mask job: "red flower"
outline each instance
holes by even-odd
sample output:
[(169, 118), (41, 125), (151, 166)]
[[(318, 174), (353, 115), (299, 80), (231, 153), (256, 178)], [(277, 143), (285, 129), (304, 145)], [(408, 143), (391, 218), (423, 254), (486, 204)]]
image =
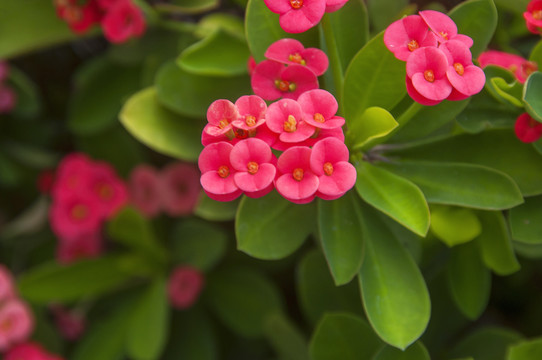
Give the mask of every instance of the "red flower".
[(161, 177), (161, 199), (162, 207), (167, 214), (171, 216), (181, 216), (188, 215), (192, 213), (197, 203), (201, 189), (200, 180), (200, 172), (191, 164), (177, 162), (167, 166), (162, 170)]
[(13, 346), (5, 355), (4, 360), (62, 360), (61, 358), (51, 354), (45, 351), (42, 346), (36, 343), (32, 342), (26, 342)]
[(488, 50), (488, 51), (481, 53), (478, 59), (481, 67), (483, 68), (489, 65), (492, 65), (504, 68), (512, 72), (518, 81), (523, 84), (531, 73), (537, 71), (538, 67), (536, 63), (529, 61), (521, 56), (504, 52), (493, 50)]
[(542, 124), (534, 119), (527, 113), (522, 113), (516, 120), (514, 129), (517, 137), (521, 141), (527, 143), (536, 142), (542, 135)]
[(172, 306), (178, 309), (186, 309), (191, 307), (197, 300), (204, 285), (204, 276), (198, 269), (188, 266), (178, 266), (171, 274), (168, 283), (168, 293), (170, 302)]
[(160, 189), (160, 176), (154, 167), (142, 164), (133, 169), (130, 175), (129, 188), (131, 202), (147, 217), (151, 218), (157, 215), (161, 209), (162, 203)]
[(129, 0), (119, 0), (110, 6), (102, 21), (102, 26), (106, 39), (113, 43), (122, 43), (133, 37), (140, 37), (145, 32), (146, 26), (145, 19), (140, 9)]
[(527, 11), (523, 13), (524, 18), (526, 22), (526, 25), (529, 31), (536, 34), (542, 34), (542, 0), (531, 0), (527, 7)]
[(103, 248), (103, 240), (100, 233), (97, 230), (96, 232), (82, 233), (74, 237), (60, 237), (57, 247), (57, 261), (66, 264), (85, 258), (91, 258), (99, 256), (102, 252)]

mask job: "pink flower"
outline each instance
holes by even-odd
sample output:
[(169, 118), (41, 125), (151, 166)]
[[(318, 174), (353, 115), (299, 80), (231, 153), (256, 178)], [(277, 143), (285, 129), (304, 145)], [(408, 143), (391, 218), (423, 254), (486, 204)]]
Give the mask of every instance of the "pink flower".
[(118, 2), (123, 0), (96, 0), (96, 1), (98, 5), (102, 10), (106, 12)]
[(257, 64), (253, 56), (250, 56), (248, 60), (247, 61), (247, 68), (249, 75), (253, 75), (252, 74)]
[(277, 162), (277, 168), (279, 175), (274, 183), (277, 190), (283, 197), (292, 202), (300, 204), (311, 202), (314, 198), (319, 185), (318, 176), (313, 173), (310, 166), (311, 149), (304, 146), (295, 146), (288, 149), (281, 154)]
[(325, 12), (329, 13), (330, 12), (334, 12), (338, 10), (344, 6), (348, 1), (349, 0), (326, 0), (326, 5)]
[(140, 37), (145, 32), (146, 26), (145, 19), (140, 9), (129, 0), (117, 0), (108, 10), (102, 21), (102, 26), (106, 39), (113, 43), (122, 43), (133, 37)]
[(499, 66), (512, 72), (519, 82), (523, 84), (531, 73), (537, 71), (538, 67), (536, 63), (529, 61), (521, 56), (504, 52), (493, 50), (489, 50), (479, 55), (478, 61), (481, 67), (483, 68), (489, 65)]
[(63, 360), (59, 357), (51, 354), (45, 351), (42, 346), (36, 343), (32, 342), (27, 342), (18, 344), (9, 349), (5, 355), (3, 360)]
[(0, 114), (4, 113), (8, 113), (12, 111), (16, 105), (17, 99), (17, 94), (8, 86), (1, 84), (0, 85)]
[(51, 307), (51, 310), (53, 314), (55, 323), (61, 335), (65, 338), (69, 340), (77, 340), (83, 333), (85, 329), (85, 320), (83, 316), (79, 313), (75, 311), (71, 311), (65, 308), (61, 305), (56, 305)]
[(542, 0), (533, 0), (529, 2), (527, 7), (527, 11), (523, 13), (524, 18), (526, 22), (526, 25), (529, 31), (536, 34), (542, 34)]
[(431, 32), (423, 19), (417, 15), (411, 15), (396, 21), (389, 25), (384, 34), (384, 42), (386, 46), (395, 56), (398, 60), (406, 61), (412, 52), (420, 48), (430, 46), (434, 47), (437, 46), (437, 40), (435, 35)]
[(25, 303), (17, 299), (9, 299), (0, 305), (0, 351), (5, 350), (15, 344), (26, 340), (30, 336), (34, 326), (34, 321), (31, 312)]
[(141, 211), (141, 213), (150, 218), (155, 217), (161, 209), (162, 201), (161, 202), (160, 183), (160, 176), (154, 167), (142, 164), (133, 169), (130, 175), (129, 186), (129, 190), (131, 202)]
[[(433, 106), (438, 104), (443, 100), (432, 100), (425, 97), (418, 92), (414, 87), (412, 83), (412, 81), (407, 75), (406, 78), (406, 88), (407, 92), (412, 99), (417, 102), (423, 105), (428, 106)], [(451, 94), (448, 98), (452, 96)]]
[(240, 97), (235, 103), (235, 106), (238, 111), (238, 117), (232, 121), (232, 125), (237, 128), (247, 131), (249, 137), (251, 131), (255, 131), (257, 127), (265, 123), (265, 115), (267, 110), (267, 106), (264, 100), (260, 97), (256, 95), (248, 95)]
[(233, 138), (234, 136), (231, 123), (239, 118), (239, 112), (236, 106), (228, 100), (222, 99), (213, 102), (209, 107), (207, 111), (207, 119), (208, 123), (203, 130), (208, 134), (216, 137), (225, 135), (229, 138)]
[(412, 81), (413, 88), (422, 96), (427, 99), (434, 101), (440, 101), (446, 99), (450, 94), (452, 90), (452, 86), (446, 77), (446, 73), (448, 69), (448, 62), (445, 53), (441, 50), (435, 47), (424, 47), (412, 53), (406, 63), (406, 69), (407, 75)]
[(342, 127), (331, 129), (317, 129), (314, 135), (305, 141), (304, 141), (302, 145), (311, 147), (315, 145), (319, 141), (326, 138), (335, 138), (344, 143), (345, 137)]
[(3, 265), (0, 264), (0, 303), (4, 302), (4, 301), (15, 297), (15, 290), (13, 284), (13, 280), (11, 272)]
[(196, 206), (201, 191), (200, 178), (200, 174), (194, 165), (180, 162), (176, 162), (168, 165), (161, 171), (161, 197), (162, 207), (167, 214), (171, 216), (182, 216), (191, 214)]
[(266, 123), (270, 130), (278, 134), (280, 141), (293, 144), (301, 142), (307, 139), (314, 134), (315, 128), (303, 120), (303, 114), (300, 104), (294, 100), (288, 99), (282, 99), (270, 105), (266, 115)]
[(55, 181), (53, 185), (52, 193), (54, 198), (60, 197), (67, 193), (77, 192), (81, 191), (86, 192), (91, 171), (92, 163), (88, 156), (82, 153), (71, 153), (64, 157), (58, 166)]
[(266, 60), (259, 63), (255, 69), (251, 79), (251, 83), (254, 93), (266, 100), (275, 100), (281, 98), (297, 99), (299, 95), (306, 91), (318, 88), (318, 80), (315, 74), (305, 66), (295, 64), (286, 67), (282, 64), (278, 62), (270, 60)]
[(439, 43), (444, 43), (449, 40), (456, 40), (462, 42), (469, 48), (473, 45), (473, 40), (468, 36), (462, 34), (458, 34), (457, 26), (453, 20), (447, 15), (443, 13), (433, 10), (426, 10), (424, 11), (418, 12), (423, 19), (436, 36)]
[(67, 264), (76, 261), (80, 259), (97, 257), (102, 253), (103, 247), (103, 240), (99, 232), (95, 232), (93, 233), (82, 233), (74, 237), (60, 237), (58, 242), (56, 255), (58, 263)]
[(297, 101), (301, 107), (303, 114), (303, 119), (309, 124), (317, 128), (324, 129), (330, 129), (342, 127), (345, 122), (344, 118), (335, 115), (338, 109), (338, 104), (333, 95), (325, 90), (319, 89), (314, 89), (301, 94)]
[(50, 193), (54, 183), (55, 174), (53, 170), (43, 170), (39, 175), (37, 181), (37, 187), (39, 191), (43, 194), (47, 194)]
[(73, 239), (85, 234), (96, 234), (99, 230), (103, 219), (103, 215), (101, 211), (101, 206), (95, 197), (87, 194), (71, 192), (66, 194), (61, 197), (54, 199), (49, 211), (51, 226), (55, 234), (61, 238), (68, 238)]
[(104, 162), (99, 162), (92, 165), (88, 186), (91, 193), (95, 197), (101, 212), (106, 219), (113, 217), (128, 201), (128, 191), (125, 183), (117, 175), (114, 169), (108, 164)]
[(290, 33), (301, 33), (317, 25), (323, 16), (326, 8), (326, 0), (264, 0), (265, 3), (272, 12), (279, 14), (279, 23), (283, 30)]
[(446, 72), (447, 78), (457, 92), (463, 95), (458, 97), (466, 98), (480, 92), (484, 86), (485, 82), (485, 75), (482, 69), (472, 64), (472, 55), (469, 49), (461, 42), (454, 40), (450, 40), (439, 47), (444, 51), (448, 58), (448, 68)]
[(318, 76), (324, 74), (330, 64), (327, 55), (322, 50), (315, 48), (309, 48), (305, 49), (302, 43), (294, 39), (286, 38), (284, 39), (280, 39), (269, 46), (265, 53), (265, 58), (289, 65), (297, 64), (305, 66), (314, 72)]
[(175, 268), (171, 274), (168, 283), (168, 293), (170, 302), (172, 306), (178, 309), (186, 309), (191, 307), (197, 300), (204, 285), (204, 277), (202, 273), (195, 268), (188, 266), (180, 266)]
[(66, 22), (72, 31), (78, 34), (85, 33), (93, 25), (101, 21), (101, 14), (96, 2), (93, 0), (87, 2), (83, 5), (79, 5), (78, 0), (56, 0), (55, 3), (57, 11), (57, 15)]
[(237, 171), (234, 176), (235, 183), (247, 196), (255, 198), (263, 196), (270, 192), (273, 188), (273, 183), (276, 173), (276, 169), (274, 165), (275, 159), (268, 144), (261, 140), (256, 138), (250, 138), (241, 141), (234, 146), (230, 154), (230, 160), (232, 165)]
[(527, 113), (522, 113), (516, 120), (514, 128), (516, 135), (521, 142), (528, 143), (535, 142), (542, 137), (542, 124), (534, 119)]
[(354, 186), (357, 174), (353, 165), (348, 162), (349, 156), (348, 149), (344, 143), (335, 138), (329, 137), (316, 143), (312, 149), (310, 160), (311, 170), (318, 177), (319, 181), (317, 196), (326, 200), (332, 200), (340, 197)]
[(198, 160), (198, 164), (201, 174), (200, 182), (204, 190), (210, 198), (219, 201), (231, 201), (238, 197), (242, 194), (242, 190), (239, 189), (234, 180), (235, 169), (232, 166), (230, 160), (230, 154), (234, 146), (225, 142), (219, 142), (207, 145), (200, 154)]

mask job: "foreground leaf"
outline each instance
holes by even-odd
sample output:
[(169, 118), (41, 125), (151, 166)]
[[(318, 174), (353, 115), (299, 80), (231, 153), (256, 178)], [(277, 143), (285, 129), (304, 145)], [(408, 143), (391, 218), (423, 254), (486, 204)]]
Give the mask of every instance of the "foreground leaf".
[(523, 101), (525, 108), (529, 115), (539, 122), (542, 122), (542, 100), (540, 94), (542, 91), (542, 72), (535, 72), (529, 76), (524, 86), (523, 91)]
[(433, 206), (431, 210), (431, 229), (432, 233), (450, 247), (471, 241), (480, 234), (482, 230), (480, 221), (477, 216), (472, 210), (463, 208), (444, 206)]
[(508, 355), (506, 360), (526, 360), (537, 359), (542, 358), (542, 338), (536, 338), (531, 340), (525, 341), (509, 347), (508, 351)]
[(359, 149), (371, 141), (386, 136), (398, 126), (397, 122), (387, 110), (377, 107), (368, 108), (356, 118), (347, 118), (346, 120), (348, 128), (347, 137), (348, 141), (353, 149)]
[(390, 346), (386, 346), (381, 349), (375, 356), (372, 360), (430, 360), (430, 357), (428, 351), (422, 343), (418, 341), (407, 348), (406, 350), (402, 351)]
[(509, 217), (509, 222), (513, 239), (520, 242), (530, 244), (542, 244), (542, 196), (538, 196), (534, 197), (525, 198), (525, 203), (510, 210)]
[(506, 356), (507, 348), (511, 345), (520, 342), (523, 338), (521, 334), (514, 330), (506, 328), (496, 327), (486, 327), (478, 330), (470, 334), (463, 339), (454, 347), (450, 353), (450, 355), (455, 357), (472, 356), (477, 360), (506, 360)]
[(277, 355), (283, 360), (309, 360), (307, 340), (298, 328), (287, 318), (282, 314), (271, 314), (265, 321), (264, 329), (266, 337), (271, 344)]

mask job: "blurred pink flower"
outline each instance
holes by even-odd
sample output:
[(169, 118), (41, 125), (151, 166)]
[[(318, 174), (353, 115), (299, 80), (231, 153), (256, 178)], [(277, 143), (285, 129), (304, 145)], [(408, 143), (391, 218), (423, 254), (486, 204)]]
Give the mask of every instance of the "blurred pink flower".
[(94, 196), (99, 207), (100, 211), (104, 218), (108, 219), (114, 216), (128, 201), (128, 192), (126, 184), (117, 175), (113, 167), (105, 162), (96, 162), (92, 164), (90, 174), (88, 181), (89, 190)]
[(270, 105), (266, 115), (266, 123), (270, 130), (278, 134), (281, 142), (293, 144), (299, 143), (307, 139), (313, 135), (315, 131), (314, 127), (303, 120), (303, 113), (301, 107), (297, 101), (289, 99), (282, 99)]
[(387, 27), (384, 34), (384, 42), (386, 46), (395, 56), (398, 60), (406, 61), (412, 52), (420, 48), (430, 46), (434, 47), (437, 46), (437, 40), (435, 35), (429, 30), (428, 26), (422, 18), (418, 15), (411, 15), (394, 22)]
[(318, 76), (322, 75), (327, 69), (329, 65), (329, 61), (327, 55), (321, 50), (317, 48), (305, 48), (302, 43), (297, 40), (288, 38), (284, 38), (277, 41), (270, 45), (264, 54), (266, 58), (285, 64), (290, 65), (297, 64), (305, 66), (314, 72)]
[(61, 197), (55, 198), (50, 208), (49, 213), (50, 221), (52, 229), (57, 236), (61, 238), (65, 238), (74, 239), (84, 235), (94, 234), (98, 233), (103, 219), (103, 215), (101, 211), (101, 206), (95, 197), (89, 194), (71, 192), (65, 194)]
[(141, 211), (141, 213), (150, 218), (155, 217), (160, 212), (162, 204), (161, 193), (160, 187), (161, 183), (160, 176), (155, 168), (149, 165), (141, 164), (134, 168), (130, 174), (129, 185), (129, 190), (131, 202)]
[(52, 189), (52, 194), (54, 198), (62, 197), (67, 193), (80, 192), (87, 192), (88, 185), (88, 181), (91, 171), (92, 162), (85, 153), (72, 153), (65, 156), (57, 167), (55, 179)]
[(55, 179), (54, 180), (55, 176), (54, 170), (51, 169), (47, 170), (43, 170), (39, 175), (37, 181), (37, 187), (39, 191), (43, 194), (48, 194), (50, 193), (54, 183)]
[(101, 23), (106, 39), (113, 43), (122, 43), (134, 37), (138, 37), (142, 36), (146, 29), (146, 23), (142, 12), (139, 7), (133, 4), (131, 0), (119, 0), (109, 7), (107, 12), (103, 18)]
[(78, 34), (85, 33), (91, 26), (100, 22), (101, 18), (101, 12), (95, 0), (91, 0), (82, 5), (81, 6), (77, 0), (55, 0), (56, 11), (58, 16), (66, 22), (72, 31)]
[(519, 140), (525, 143), (531, 143), (536, 141), (542, 137), (542, 124), (534, 119), (527, 113), (522, 113), (516, 120), (514, 127), (515, 133)]
[(172, 306), (178, 309), (188, 309), (196, 302), (204, 285), (204, 275), (197, 269), (190, 266), (177, 266), (170, 275), (168, 283), (168, 293), (170, 302)]
[(13, 278), (11, 273), (5, 266), (0, 264), (0, 303), (4, 302), (4, 301), (15, 297), (16, 293), (15, 294), (15, 289), (13, 283)]
[(161, 200), (163, 209), (169, 216), (182, 216), (191, 214), (196, 206), (201, 191), (200, 178), (200, 173), (194, 165), (180, 162), (176, 162), (168, 165), (163, 169), (160, 175), (161, 179)]
[(489, 65), (492, 65), (504, 68), (512, 72), (518, 81), (523, 84), (531, 73), (537, 71), (538, 67), (536, 63), (529, 61), (521, 56), (504, 52), (493, 50), (488, 50), (488, 51), (481, 53), (478, 59), (481, 67), (483, 68)]
[(542, 0), (531, 0), (527, 6), (526, 12), (522, 13), (526, 22), (526, 25), (529, 31), (535, 34), (542, 34)]
[(81, 259), (97, 257), (102, 253), (103, 247), (103, 240), (99, 231), (94, 232), (82, 233), (72, 237), (60, 237), (57, 246), (57, 251), (56, 256), (59, 263), (67, 264)]
[(265, 3), (272, 12), (279, 14), (279, 23), (283, 30), (289, 33), (301, 33), (317, 25), (323, 16), (326, 8), (326, 0), (264, 0)]
[(337, 116), (338, 104), (334, 96), (326, 90), (318, 89), (314, 89), (301, 94), (297, 101), (301, 107), (303, 115), (303, 119), (309, 124), (317, 128), (324, 129), (330, 129), (342, 127), (345, 122), (344, 118)]
[(32, 314), (30, 310), (25, 303), (18, 299), (10, 299), (0, 304), (0, 351), (5, 351), (15, 344), (26, 340), (30, 336), (34, 326), (34, 322)]
[(3, 82), (7, 80), (9, 73), (9, 63), (6, 61), (0, 61), (0, 82)]
[(232, 166), (230, 160), (230, 154), (234, 146), (225, 142), (218, 142), (207, 145), (200, 154), (198, 160), (198, 165), (201, 172), (201, 176), (200, 181), (203, 188), (207, 195), (211, 198), (218, 201), (231, 201), (238, 197), (242, 194), (242, 190), (238, 188), (234, 180), (235, 170)]
[(61, 305), (55, 305), (51, 307), (51, 311), (54, 317), (55, 324), (61, 335), (65, 338), (69, 340), (77, 340), (84, 333), (85, 329), (85, 319), (83, 315), (75, 311), (70, 310)]
[(3, 84), (0, 84), (0, 114), (4, 113), (8, 113), (10, 112), (15, 108), (17, 100), (17, 95), (13, 90), (12, 88)]
[(313, 173), (310, 166), (311, 149), (304, 146), (294, 146), (283, 152), (278, 159), (277, 164), (277, 169), (279, 174), (275, 182), (275, 186), (277, 190), (283, 197), (292, 202), (302, 204), (310, 202), (314, 199), (319, 183), (318, 176)]
[(62, 358), (58, 356), (48, 353), (40, 344), (32, 342), (23, 342), (25, 343), (18, 344), (9, 349), (4, 356), (4, 360), (62, 360)]

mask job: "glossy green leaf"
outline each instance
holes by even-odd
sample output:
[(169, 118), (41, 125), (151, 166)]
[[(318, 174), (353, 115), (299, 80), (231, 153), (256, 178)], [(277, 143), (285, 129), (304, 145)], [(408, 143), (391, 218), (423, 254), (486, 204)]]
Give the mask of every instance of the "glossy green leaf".
[(161, 262), (165, 262), (167, 257), (166, 252), (162, 244), (158, 242), (150, 223), (146, 220), (142, 214), (132, 207), (124, 207), (107, 225), (107, 231), (111, 239), (127, 246), (141, 253), (149, 256), (153, 259)]
[(364, 308), (370, 323), (378, 335), (387, 343), (397, 348), (404, 349), (419, 338), (425, 330), (430, 318), (430, 303), (429, 294), (423, 277), (418, 267), (407, 251), (406, 251), (374, 210), (368, 207), (363, 208), (365, 248), (365, 258), (360, 270), (359, 280)]
[(125, 99), (130, 95), (139, 89), (141, 68), (137, 66), (122, 66), (111, 63), (105, 56), (97, 59), (84, 66), (90, 66), (91, 70), (86, 72), (87, 79), (79, 84), (79, 86), (71, 97), (68, 109), (68, 126), (75, 134), (82, 135), (87, 135), (94, 134), (110, 126), (116, 122), (118, 114)]
[(463, 314), (471, 320), (477, 319), (485, 309), (488, 303), (491, 289), (491, 273), (485, 266), (480, 257), (477, 245), (474, 241), (470, 243), (461, 245), (452, 249), (451, 257), (448, 266), (448, 280), (454, 301)]
[(495, 0), (495, 4), (500, 7), (502, 7), (512, 11), (514, 11), (519, 14), (523, 14), (530, 0), (517, 0), (512, 2), (508, 0)]
[(224, 269), (209, 274), (203, 296), (206, 301), (219, 319), (227, 326), (241, 336), (254, 337), (263, 335), (265, 321), (268, 315), (282, 312), (283, 306), (279, 291), (272, 282), (263, 275), (253, 269), (237, 267)]
[(522, 335), (516, 331), (511, 329), (498, 327), (486, 327), (475, 331), (463, 338), (450, 352), (450, 356), (461, 357), (471, 356), (477, 360), (506, 360), (506, 351), (509, 346), (517, 343), (523, 339)]
[(452, 247), (472, 240), (480, 234), (482, 229), (480, 221), (474, 212), (470, 209), (447, 206), (432, 206), (431, 211), (431, 230), (434, 235), (450, 247)]
[(497, 10), (492, 0), (470, 0), (460, 4), (450, 11), (449, 15), (457, 25), (458, 29), (458, 33), (470, 36), (474, 40), (474, 44), (471, 48), (473, 58), (477, 58), (481, 52), (485, 50), (493, 36), (497, 25), (498, 19)]
[(169, 12), (176, 12), (186, 14), (197, 14), (212, 10), (220, 5), (220, 0), (172, 0), (170, 4), (158, 4), (157, 9), (162, 10)]
[(178, 223), (174, 230), (172, 238), (172, 256), (175, 263), (191, 265), (205, 272), (211, 270), (220, 260), (225, 253), (228, 237), (227, 233), (223, 230), (204, 221), (195, 219), (187, 219)]
[(4, 59), (17, 56), (30, 51), (36, 50), (73, 39), (75, 38), (75, 34), (71, 32), (66, 23), (57, 17), (55, 12), (55, 8), (50, 2), (41, 0), (27, 0), (23, 2), (17, 1), (2, 0), (0, 3), (0, 34), (10, 34), (10, 36), (2, 36), (0, 40), (0, 58)]
[(513, 246), (515, 251), (522, 257), (524, 257), (530, 259), (541, 259), (542, 257), (542, 244), (530, 244), (522, 242), (517, 241), (513, 241)]
[(196, 161), (202, 148), (200, 141), (201, 137), (201, 131), (204, 125), (202, 121), (181, 117), (171, 112), (164, 108), (157, 102), (156, 95), (156, 90), (153, 88), (148, 88), (139, 92), (130, 98), (125, 104), (120, 115), (121, 122), (130, 133), (139, 140), (156, 151), (185, 160), (192, 161)]
[(508, 350), (508, 354), (505, 360), (532, 360), (542, 358), (542, 338), (537, 338), (522, 342), (515, 345), (510, 346)]
[[(155, 83), (157, 92), (157, 97), (159, 102), (170, 110), (182, 115), (198, 118), (204, 118), (210, 104), (217, 99), (227, 99), (233, 102), (241, 96), (251, 93), (250, 82), (250, 78), (246, 75), (231, 77), (205, 76), (193, 74), (185, 71), (178, 67), (175, 62), (170, 62), (163, 65), (157, 74)], [(200, 141), (201, 136), (198, 136), (196, 140)]]
[(257, 62), (265, 60), (264, 53), (271, 44), (280, 39), (285, 38), (293, 38), (302, 42), (305, 47), (314, 47), (318, 46), (316, 28), (299, 34), (293, 34), (287, 33), (280, 27), (278, 14), (272, 13), (262, 0), (249, 0), (246, 10), (245, 19), (245, 25), (246, 37), (250, 51)]
[(332, 201), (318, 200), (318, 224), (322, 248), (324, 253), (334, 280), (337, 286), (345, 284), (351, 281), (358, 272), (362, 262), (363, 254), (362, 226), (361, 221), (361, 211), (359, 208), (359, 199), (356, 193), (350, 191), (339, 199)]
[[(536, 63), (539, 69), (542, 69), (542, 41), (541, 39), (532, 50), (529, 57), (529, 60), (532, 61)], [(526, 7), (525, 5), (524, 10)]]
[(512, 237), (514, 240), (529, 244), (542, 244), (542, 196), (538, 196), (534, 197), (525, 198), (525, 203), (510, 210), (509, 217), (509, 221)]
[(320, 321), (313, 334), (310, 345), (310, 354), (312, 360), (334, 360), (336, 359), (347, 360), (372, 359), (374, 355), (383, 344), (366, 321), (359, 317), (348, 313), (326, 313)]
[(517, 107), (522, 107), (523, 105), (521, 100), (523, 91), (523, 84), (516, 81), (509, 83), (505, 80), (501, 78), (492, 78), (488, 80), (493, 86), (496, 92), (505, 100)]
[(385, 109), (377, 107), (371, 107), (366, 109), (363, 113), (359, 114), (359, 117), (350, 118), (346, 118), (346, 122), (348, 127), (348, 131), (346, 135), (347, 141), (352, 149), (359, 149), (368, 143), (372, 140), (377, 139), (389, 134), (392, 131), (399, 125), (391, 114)]
[(156, 280), (145, 289), (137, 301), (131, 316), (128, 321), (129, 323), (126, 344), (127, 353), (133, 360), (151, 360), (160, 358), (162, 352), (167, 341), (169, 317), (169, 306), (165, 279)]
[(409, 0), (368, 0), (367, 5), (373, 31), (381, 31), (385, 29), (390, 23), (401, 18), (401, 13), (405, 7), (409, 4)]
[(266, 318), (264, 326), (265, 337), (273, 348), (278, 356), (283, 360), (309, 360), (307, 340), (303, 334), (295, 325), (292, 321), (282, 314), (271, 314)]
[(388, 152), (389, 156), (397, 156), (402, 159), (417, 160), (424, 160), (445, 163), (445, 162), (478, 164), (499, 170), (510, 176), (519, 187), (524, 196), (542, 194), (542, 183), (538, 174), (542, 173), (542, 156), (532, 146), (518, 141), (512, 130), (489, 130), (479, 134), (474, 135), (464, 134), (435, 139)]
[(381, 349), (375, 356), (372, 360), (431, 360), (429, 353), (425, 347), (422, 343), (418, 341), (410, 346), (405, 350), (403, 351), (390, 346), (386, 346)]
[(360, 162), (357, 166), (357, 178), (355, 187), (361, 198), (418, 235), (425, 236), (429, 228), (429, 211), (427, 203), (420, 189), (410, 181), (381, 168), (365, 162)]
[(234, 219), (237, 212), (237, 209), (240, 202), (240, 198), (232, 201), (226, 202), (222, 202), (214, 200), (210, 198), (203, 192), (202, 192), (199, 199), (194, 211), (195, 215), (207, 220), (212, 221), (226, 221)]
[(85, 259), (69, 265), (61, 265), (54, 261), (43, 264), (26, 272), (19, 278), (18, 285), (20, 294), (26, 299), (35, 303), (68, 302), (102, 294), (117, 287), (128, 279), (127, 274), (122, 271), (119, 265), (120, 258), (116, 256), (105, 256), (94, 259)]
[(396, 59), (393, 54), (386, 47), (383, 41), (383, 33), (381, 33), (366, 44), (356, 55), (351, 62), (345, 75), (344, 89), (343, 93), (345, 117), (347, 119), (355, 119), (360, 118), (363, 113), (367, 108), (375, 106), (381, 107), (389, 111), (406, 95), (405, 80), (405, 67), (404, 63)]
[(194, 33), (195, 36), (202, 38), (213, 35), (216, 31), (220, 30), (241, 39), (245, 39), (244, 23), (242, 19), (237, 16), (231, 14), (219, 12), (215, 12), (207, 15), (200, 20)]
[(346, 285), (337, 287), (334, 283), (322, 252), (315, 249), (306, 254), (298, 263), (296, 284), (297, 288), (297, 294), (302, 312), (311, 324), (315, 325), (326, 312), (335, 311), (349, 312), (354, 314), (361, 315), (363, 311), (359, 297), (359, 291), (356, 283), (352, 282)]
[(218, 29), (210, 35), (203, 39), (199, 42), (192, 45), (183, 51), (177, 60), (177, 64), (185, 71), (194, 74), (213, 76), (230, 76), (247, 74), (247, 60), (250, 55), (248, 48), (245, 41), (225, 31)]
[(406, 161), (394, 163), (382, 163), (382, 167), (413, 182), (419, 186), (428, 202), (494, 210), (508, 209), (522, 203), (523, 199), (519, 188), (509, 176), (499, 171), (484, 166), (468, 164), (414, 161)]
[(294, 204), (283, 198), (278, 193), (274, 192), (256, 200), (245, 196), (241, 201), (235, 223), (235, 229), (238, 249), (256, 258), (269, 260), (283, 258), (291, 254), (301, 246), (316, 226), (316, 207), (314, 203), (303, 205)]
[(8, 82), (12, 87), (16, 94), (16, 99), (17, 99), (15, 107), (11, 110), (10, 114), (16, 117), (30, 118), (37, 116), (41, 108), (41, 101), (38, 88), (25, 74), (14, 66), (10, 65), (8, 77)]
[(539, 96), (542, 92), (542, 72), (533, 72), (528, 78), (524, 86), (523, 93), (523, 102), (526, 110), (533, 118), (539, 122), (542, 122), (542, 98)]
[(513, 128), (515, 121), (519, 114), (519, 109), (507, 104), (498, 102), (485, 91), (483, 91), (471, 99), (468, 107), (456, 117), (457, 124), (464, 130), (470, 133), (479, 133), (486, 129), (503, 128)]
[(511, 238), (509, 234), (503, 214), (500, 212), (485, 212), (479, 211), (478, 217), (482, 225), (482, 233), (474, 240), (478, 243), (484, 264), (498, 275), (508, 275), (520, 270), (520, 265), (513, 250)]

